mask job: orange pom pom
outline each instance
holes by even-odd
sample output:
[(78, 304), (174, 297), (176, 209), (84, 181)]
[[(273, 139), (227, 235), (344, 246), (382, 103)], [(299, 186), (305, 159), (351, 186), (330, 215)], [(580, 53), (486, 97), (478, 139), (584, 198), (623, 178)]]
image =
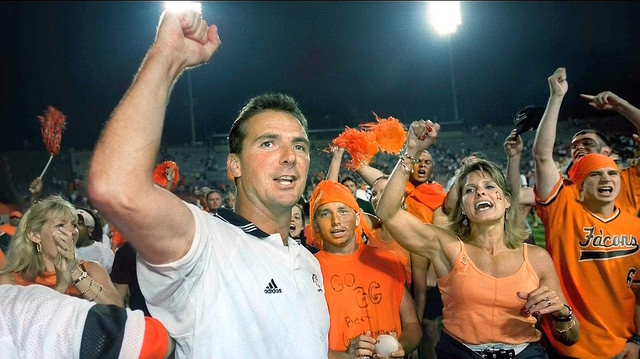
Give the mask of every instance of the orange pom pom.
[(41, 125), (41, 134), (47, 151), (52, 155), (56, 155), (59, 153), (61, 144), (61, 134), (66, 124), (66, 116), (61, 112), (52, 106), (48, 106), (45, 112), (44, 116), (37, 116), (38, 119)]
[(375, 134), (371, 132), (359, 131), (359, 130), (347, 127), (341, 134), (332, 141), (332, 146), (343, 148), (348, 152), (352, 159), (345, 164), (346, 168), (354, 171), (363, 166), (368, 164), (378, 151), (378, 147), (374, 139)]
[(386, 119), (380, 118), (374, 111), (373, 114), (376, 118), (376, 123), (367, 123), (360, 125), (360, 128), (374, 134), (374, 137), (380, 151), (392, 154), (398, 154), (403, 147), (406, 140), (407, 132), (404, 125), (397, 119), (391, 116)]

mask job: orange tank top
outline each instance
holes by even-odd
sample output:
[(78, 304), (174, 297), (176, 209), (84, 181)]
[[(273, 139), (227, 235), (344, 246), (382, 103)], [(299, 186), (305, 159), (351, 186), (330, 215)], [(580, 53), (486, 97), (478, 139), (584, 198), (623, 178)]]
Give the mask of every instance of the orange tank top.
[(448, 334), (465, 344), (480, 344), (495, 343), (520, 344), (539, 341), (542, 333), (535, 328), (536, 318), (532, 316), (526, 317), (520, 315), (520, 310), (526, 301), (518, 297), (517, 292), (529, 292), (539, 287), (539, 277), (528, 260), (527, 251), (528, 245), (524, 244), (523, 253), (524, 261), (516, 272), (506, 277), (496, 278), (488, 275), (479, 270), (466, 253), (464, 243), (460, 240), (461, 250), (453, 264), (451, 272), (438, 280), (444, 306), (443, 311), (443, 327)]

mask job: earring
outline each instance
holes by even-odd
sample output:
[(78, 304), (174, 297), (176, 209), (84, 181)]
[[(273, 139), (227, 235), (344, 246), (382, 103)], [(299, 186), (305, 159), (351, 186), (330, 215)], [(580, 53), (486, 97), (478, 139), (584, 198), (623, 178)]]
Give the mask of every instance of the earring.
[(508, 221), (508, 212), (509, 211), (505, 210), (505, 222)]
[(36, 250), (38, 253), (42, 253), (42, 247), (41, 243), (36, 243)]
[(464, 214), (462, 214), (463, 218), (462, 220), (462, 224), (466, 227), (469, 227), (469, 222), (468, 217)]

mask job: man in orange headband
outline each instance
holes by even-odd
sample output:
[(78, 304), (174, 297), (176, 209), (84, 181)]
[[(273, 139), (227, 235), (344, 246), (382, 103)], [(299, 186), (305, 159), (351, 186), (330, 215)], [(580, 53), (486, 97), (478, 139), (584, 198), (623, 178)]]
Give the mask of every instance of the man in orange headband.
[(545, 113), (537, 130), (533, 148), (535, 163), (536, 183), (534, 189), (538, 213), (545, 228), (546, 245), (559, 275), (564, 294), (580, 324), (580, 340), (572, 346), (566, 346), (554, 339), (552, 333), (556, 328), (546, 320), (541, 324), (550, 344), (548, 351), (550, 357), (592, 358), (637, 357), (640, 349), (640, 319), (636, 315), (640, 310), (634, 293), (637, 288), (637, 270), (640, 266), (639, 244), (640, 234), (640, 219), (619, 207), (615, 202), (621, 191), (621, 177), (619, 169), (613, 160), (602, 154), (585, 154), (575, 161), (568, 175), (573, 182), (562, 179), (553, 158), (554, 130), (550, 131), (549, 127), (555, 128), (561, 102), (568, 89), (565, 68), (559, 68), (549, 78), (550, 96)]
[(326, 299), (330, 316), (329, 345), (329, 358), (337, 358), (347, 353), (352, 357), (373, 356), (377, 337), (382, 334), (395, 333), (399, 342), (399, 348), (391, 354), (391, 358), (400, 358), (417, 347), (421, 339), (421, 329), (413, 300), (408, 290), (404, 285), (406, 279), (402, 257), (394, 252), (367, 246), (362, 243), (362, 233), (370, 236), (370, 230), (354, 197), (346, 187), (334, 181), (325, 180), (318, 184), (310, 199), (310, 223), (312, 235), (322, 250), (315, 254), (320, 264), (323, 276)]

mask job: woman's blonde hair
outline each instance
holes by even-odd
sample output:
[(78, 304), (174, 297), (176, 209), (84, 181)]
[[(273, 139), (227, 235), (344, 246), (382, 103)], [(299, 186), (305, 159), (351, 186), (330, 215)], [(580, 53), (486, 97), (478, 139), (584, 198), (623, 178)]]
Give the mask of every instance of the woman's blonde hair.
[(472, 172), (478, 171), (488, 176), (494, 180), (497, 185), (503, 192), (505, 197), (512, 205), (505, 212), (505, 223), (504, 227), (505, 233), (505, 245), (509, 248), (517, 248), (527, 239), (529, 235), (516, 198), (514, 198), (510, 187), (501, 168), (493, 162), (483, 159), (475, 158), (466, 163), (460, 173), (456, 182), (456, 186), (451, 189), (456, 191), (459, 199), (454, 205), (449, 215), (449, 229), (458, 235), (464, 241), (468, 239), (471, 231), (471, 225), (466, 217), (462, 212), (462, 205), (463, 189), (468, 176)]
[(41, 233), (44, 226), (47, 221), (52, 218), (69, 219), (73, 219), (77, 218), (75, 207), (65, 199), (58, 195), (52, 195), (36, 203), (23, 215), (14, 235), (11, 240), (4, 266), (0, 270), (0, 275), (15, 272), (23, 278), (29, 281), (33, 281), (36, 277), (44, 274), (45, 270), (42, 254), (37, 251), (35, 243), (28, 238), (28, 233)]

